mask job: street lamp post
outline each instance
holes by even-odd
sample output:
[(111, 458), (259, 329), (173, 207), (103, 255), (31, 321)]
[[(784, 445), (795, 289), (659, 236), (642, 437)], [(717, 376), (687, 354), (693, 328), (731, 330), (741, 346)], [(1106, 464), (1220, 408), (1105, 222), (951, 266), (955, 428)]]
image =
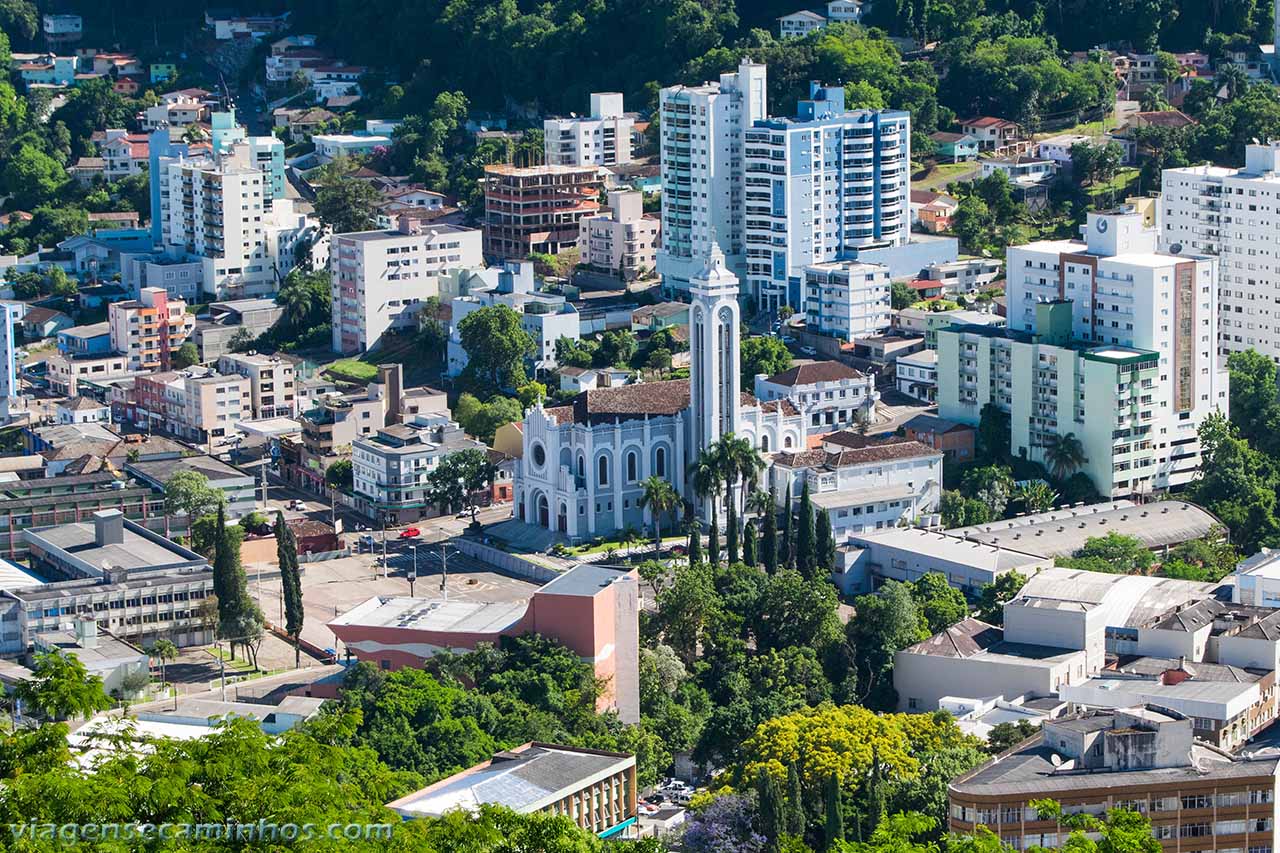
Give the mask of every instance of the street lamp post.
[(408, 581), (410, 589), (410, 597), (414, 598), (414, 586), (417, 576), (417, 550), (418, 546), (416, 543), (412, 546), (413, 558), (413, 566), (411, 571), (408, 575)]

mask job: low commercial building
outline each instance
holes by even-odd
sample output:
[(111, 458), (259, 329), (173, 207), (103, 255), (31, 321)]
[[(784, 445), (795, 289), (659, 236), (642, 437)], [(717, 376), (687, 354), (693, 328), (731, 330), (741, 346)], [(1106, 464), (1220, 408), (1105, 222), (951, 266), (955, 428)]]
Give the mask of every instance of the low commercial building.
[(1280, 608), (1280, 550), (1264, 547), (1260, 552), (1244, 560), (1237, 565), (1235, 572), (1229, 579), (1232, 583), (1232, 599), (1233, 603), (1262, 607)]
[(47, 376), (50, 390), (56, 394), (74, 396), (81, 392), (80, 383), (84, 381), (97, 381), (128, 376), (131, 372), (128, 356), (109, 353), (100, 355), (96, 354), (76, 355), (53, 354), (46, 358)]
[(1051, 696), (1073, 681), (1087, 680), (1085, 653), (1080, 650), (1008, 642), (1001, 629), (974, 618), (967, 618), (924, 641), (901, 650), (894, 654), (893, 681), (898, 697), (898, 710), (902, 712), (928, 712), (937, 710), (945, 696), (999, 695), (1010, 698)]
[(979, 595), (981, 588), (1013, 570), (1030, 577), (1052, 566), (1052, 561), (1039, 556), (1003, 548), (990, 547), (929, 530), (888, 526), (883, 529), (849, 535), (846, 546), (838, 551), (836, 583), (846, 595), (871, 592), (879, 579), (914, 581), (930, 573), (943, 574), (950, 585), (970, 595)]
[(1195, 504), (1173, 500), (1140, 505), (1128, 500), (1112, 500), (1082, 506), (1068, 507), (946, 531), (950, 535), (997, 547), (1011, 548), (1048, 557), (1065, 557), (1074, 555), (1090, 538), (1103, 537), (1110, 533), (1134, 538), (1158, 554), (1165, 554), (1172, 548), (1187, 542), (1223, 534), (1225, 527), (1217, 517)]
[(1001, 276), (1004, 264), (998, 259), (982, 258), (972, 258), (931, 264), (922, 269), (919, 280), (939, 283), (945, 296), (952, 296), (970, 294), (991, 284)]
[(126, 463), (124, 467), (127, 473), (155, 489), (163, 491), (164, 486), (174, 474), (183, 471), (193, 471), (205, 477), (210, 487), (223, 492), (228, 514), (233, 518), (253, 510), (256, 505), (257, 495), (256, 491), (257, 483), (253, 475), (210, 456), (195, 455), (176, 458), (143, 460)]
[(874, 378), (838, 361), (817, 361), (796, 366), (774, 376), (756, 375), (754, 382), (754, 392), (757, 399), (764, 401), (787, 399), (808, 416), (813, 433), (828, 432), (853, 427), (860, 423), (870, 424), (873, 420), (875, 405), (880, 396), (875, 387)]
[(916, 441), (943, 453), (945, 460), (954, 463), (962, 463), (974, 458), (976, 430), (972, 427), (927, 414), (919, 414), (903, 424), (903, 431), (906, 438)]
[(425, 660), (444, 650), (473, 649), (480, 643), (498, 644), (502, 637), (535, 633), (558, 640), (594, 666), (596, 677), (607, 683), (600, 700), (601, 708), (614, 708), (623, 722), (639, 721), (638, 632), (639, 589), (635, 571), (619, 571), (584, 562), (535, 591), (528, 600), (509, 602), (464, 601), (400, 597), (373, 597), (327, 624), (349, 652), (386, 670), (409, 666), (420, 667)]
[(1061, 699), (1081, 708), (1114, 709), (1147, 704), (1170, 710), (1192, 719), (1196, 738), (1233, 752), (1275, 720), (1275, 671), (1220, 663), (1152, 657), (1124, 657), (1101, 673), (1082, 682), (1063, 685), (1059, 692)]
[(543, 813), (568, 817), (580, 828), (603, 838), (619, 839), (636, 837), (637, 805), (636, 764), (634, 755), (532, 742), (495, 754), (493, 759), (457, 773), (386, 805), (404, 818), (441, 817), (455, 810), (476, 811), (482, 805), (499, 805), (520, 814)]
[(180, 371), (168, 371), (134, 377), (133, 404), (126, 411), (126, 419), (137, 425), (175, 436), (203, 447), (212, 455), (231, 450), (239, 433), (235, 426), (239, 421), (252, 419), (251, 379), (238, 374), (224, 375), (206, 368), (193, 367)]
[(261, 298), (212, 303), (208, 307), (208, 315), (198, 316), (191, 336), (198, 348), (201, 361), (205, 363), (215, 361), (231, 350), (232, 340), (239, 336), (255, 339), (275, 325), (284, 312), (273, 298)]
[(1085, 813), (1100, 817), (1113, 808), (1132, 809), (1151, 818), (1153, 834), (1167, 853), (1189, 850), (1267, 850), (1275, 845), (1277, 767), (1280, 759), (1265, 755), (1237, 757), (1195, 739), (1191, 719), (1142, 706), (1045, 721), (1038, 733), (1014, 749), (951, 781), (948, 792), (951, 832), (970, 834), (983, 825), (1013, 848), (1056, 847), (1065, 842), (1071, 830), (1052, 820), (1042, 820), (1031, 802), (1048, 798), (1062, 804), (1068, 813)]
[(899, 356), (895, 359), (894, 368), (895, 386), (899, 392), (922, 402), (932, 403), (936, 401), (937, 388), (938, 354), (936, 349), (925, 349), (918, 352)]

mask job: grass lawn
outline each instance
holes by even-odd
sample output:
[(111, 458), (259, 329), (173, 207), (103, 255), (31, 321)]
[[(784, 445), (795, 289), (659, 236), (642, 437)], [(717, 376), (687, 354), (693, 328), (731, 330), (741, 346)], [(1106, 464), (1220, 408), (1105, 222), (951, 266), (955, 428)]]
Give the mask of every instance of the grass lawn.
[(937, 165), (929, 172), (912, 181), (912, 189), (933, 191), (944, 189), (949, 183), (969, 177), (977, 174), (981, 167), (976, 161), (955, 163), (942, 163)]
[(1091, 186), (1085, 187), (1086, 193), (1096, 201), (1099, 196), (1114, 195), (1120, 200), (1120, 196), (1127, 194), (1131, 187), (1138, 177), (1140, 170), (1134, 167), (1126, 167), (1120, 169), (1110, 181), (1097, 183)]
[[(573, 556), (580, 556), (597, 553), (602, 553), (611, 549), (621, 552), (629, 548), (637, 550), (652, 550), (653, 542), (650, 530), (644, 538), (625, 546), (621, 541), (607, 541), (596, 544), (587, 544), (568, 548), (568, 553)], [(665, 545), (682, 543), (686, 541), (686, 536), (664, 536), (661, 542)]]
[(324, 372), (336, 379), (347, 379), (354, 382), (368, 383), (377, 377), (377, 365), (353, 358), (347, 358), (332, 363), (324, 368)]

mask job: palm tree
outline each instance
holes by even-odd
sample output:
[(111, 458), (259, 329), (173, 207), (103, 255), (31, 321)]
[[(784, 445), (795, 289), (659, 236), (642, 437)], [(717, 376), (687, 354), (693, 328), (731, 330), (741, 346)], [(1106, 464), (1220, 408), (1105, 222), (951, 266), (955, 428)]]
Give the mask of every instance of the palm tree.
[(161, 638), (157, 640), (146, 650), (149, 657), (159, 662), (161, 669), (161, 685), (163, 690), (166, 683), (166, 665), (168, 661), (176, 660), (179, 654), (177, 646), (168, 639)]
[(1248, 76), (1244, 69), (1233, 63), (1225, 63), (1219, 67), (1215, 80), (1215, 84), (1219, 90), (1226, 88), (1228, 100), (1234, 100), (1238, 94), (1247, 89), (1249, 85)]
[(1050, 437), (1043, 447), (1044, 458), (1055, 478), (1061, 480), (1075, 471), (1088, 461), (1084, 454), (1083, 445), (1073, 432), (1065, 435), (1054, 435)]
[(756, 518), (760, 518), (764, 517), (766, 513), (776, 512), (776, 508), (773, 501), (766, 490), (756, 489), (749, 492), (745, 499), (747, 511), (751, 512)]
[(641, 483), (644, 490), (640, 500), (640, 508), (648, 508), (653, 519), (654, 531), (655, 555), (659, 554), (661, 550), (661, 524), (663, 515), (670, 512), (679, 505), (679, 498), (673, 486), (666, 480), (655, 475), (647, 478)]
[[(717, 505), (724, 483), (718, 459), (712, 447), (700, 452), (689, 468), (689, 479), (695, 494), (704, 499), (711, 499), (711, 527), (714, 536), (718, 531), (717, 514)], [(718, 554), (718, 543), (709, 544), (711, 554)]]
[(727, 432), (708, 449), (712, 456), (724, 482), (725, 493), (729, 500), (735, 501), (735, 508), (742, 506), (742, 512), (735, 513), (739, 521), (745, 512), (745, 497), (741, 504), (737, 503), (735, 490), (740, 479), (748, 489), (752, 489), (766, 465), (748, 439)]

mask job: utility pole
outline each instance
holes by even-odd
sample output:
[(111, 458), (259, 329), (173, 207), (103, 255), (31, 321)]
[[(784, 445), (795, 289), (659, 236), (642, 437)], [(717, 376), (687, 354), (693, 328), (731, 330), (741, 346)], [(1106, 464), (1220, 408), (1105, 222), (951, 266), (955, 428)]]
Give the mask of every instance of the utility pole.
[(444, 599), (447, 603), (447, 549), (448, 545), (446, 540), (441, 540), (441, 547), (442, 579), (441, 577), (440, 589)]
[(418, 545), (414, 544), (412, 547), (413, 555), (413, 565), (411, 573), (408, 575), (408, 579), (410, 590), (410, 597), (414, 598), (414, 586), (417, 575), (417, 551)]
[(387, 544), (386, 521), (386, 515), (384, 511), (382, 518), (383, 525), (382, 534), (382, 548), (383, 552), (382, 559), (382, 576), (385, 580), (387, 576), (388, 567), (387, 560)]
[(221, 701), (225, 702), (226, 698), (225, 687), (226, 687), (225, 670), (225, 662), (222, 656), (220, 642), (214, 643), (218, 653), (220, 679)]

